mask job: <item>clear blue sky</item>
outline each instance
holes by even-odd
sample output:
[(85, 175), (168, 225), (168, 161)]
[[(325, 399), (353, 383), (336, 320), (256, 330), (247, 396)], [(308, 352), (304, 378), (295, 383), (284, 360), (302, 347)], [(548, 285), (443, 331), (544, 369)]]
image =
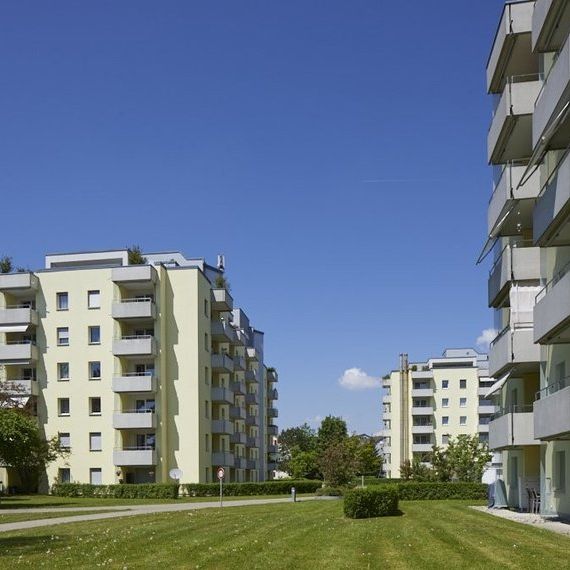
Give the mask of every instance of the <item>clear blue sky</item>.
[(176, 249), (212, 260), (223, 251), (234, 296), (266, 336), (266, 359), (280, 370), (280, 425), (288, 426), (331, 413), (345, 416), (353, 430), (371, 432), (379, 430), (380, 390), (348, 391), (337, 384), (345, 369), (356, 367), (378, 377), (396, 365), (399, 352), (408, 351), (413, 360), (439, 354), (447, 346), (475, 346), (475, 338), (493, 322), (486, 306), (486, 269), (473, 265), (485, 237), (485, 219), (491, 179), (484, 152), (491, 105), (485, 94), (484, 68), (503, 2), (328, 0), (256, 1), (31, 1), (4, 2), (0, 10), (0, 185), (2, 211), (0, 253), (10, 254), (18, 265), (41, 267), (44, 252), (121, 247), (136, 242), (148, 250)]

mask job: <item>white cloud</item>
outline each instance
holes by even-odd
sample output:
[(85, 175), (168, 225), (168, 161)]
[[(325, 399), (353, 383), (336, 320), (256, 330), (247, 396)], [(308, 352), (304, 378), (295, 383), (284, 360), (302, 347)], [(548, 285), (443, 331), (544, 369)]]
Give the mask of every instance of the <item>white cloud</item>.
[(380, 378), (374, 377), (367, 374), (366, 372), (359, 368), (351, 368), (344, 371), (343, 375), (337, 380), (340, 386), (349, 390), (363, 390), (380, 388), (381, 384)]
[(488, 329), (484, 329), (481, 334), (476, 340), (477, 346), (484, 349), (488, 349), (491, 342), (496, 336), (498, 331), (492, 327)]

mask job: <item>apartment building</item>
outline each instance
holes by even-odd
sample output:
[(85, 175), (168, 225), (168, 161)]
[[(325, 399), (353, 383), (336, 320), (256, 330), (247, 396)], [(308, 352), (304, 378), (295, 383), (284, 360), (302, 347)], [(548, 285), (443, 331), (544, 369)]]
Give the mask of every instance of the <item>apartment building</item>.
[(493, 258), (488, 285), (488, 305), (494, 309), (497, 335), (490, 345), (489, 372), (495, 381), (487, 396), (495, 398), (501, 408), (490, 425), (490, 446), (503, 454), (504, 478), (509, 506), (527, 509), (529, 491), (540, 492), (542, 513), (570, 516), (570, 389), (566, 373), (570, 368), (570, 237), (570, 56), (570, 2), (563, 0), (538, 0), (505, 3), (487, 65), (487, 89), (493, 100), (493, 114), (488, 135), (488, 161), (493, 166), (494, 186), (488, 209), (488, 239), (481, 257), (493, 250)]
[[(390, 478), (400, 478), (400, 466), (406, 460), (429, 463), (429, 455), (434, 444), (444, 448), (450, 437), (456, 437), (461, 434), (478, 434), (481, 442), (488, 442), (490, 416), (496, 411), (495, 404), (484, 397), (493, 382), (488, 376), (488, 357), (471, 349), (446, 349), (441, 357), (431, 358), (427, 361), (410, 363), (407, 354), (400, 355), (400, 367), (383, 377), (383, 424), (381, 433), (385, 475)], [(493, 469), (500, 467), (494, 463)]]
[[(46, 437), (58, 436), (70, 455), (49, 465), (43, 487), (56, 481), (111, 483), (169, 482), (172, 469), (180, 470), (180, 482), (212, 482), (218, 466), (224, 466), (228, 481), (256, 481), (271, 478), (275, 467), (277, 424), (277, 372), (264, 364), (264, 333), (254, 328), (244, 310), (236, 307), (224, 281), (223, 256), (214, 268), (201, 259), (188, 259), (178, 252), (144, 254), (146, 264), (129, 265), (129, 250), (46, 255), (44, 270), (0, 275), (0, 380), (22, 389)], [(0, 477), (7, 485), (18, 485), (14, 472), (4, 467)]]

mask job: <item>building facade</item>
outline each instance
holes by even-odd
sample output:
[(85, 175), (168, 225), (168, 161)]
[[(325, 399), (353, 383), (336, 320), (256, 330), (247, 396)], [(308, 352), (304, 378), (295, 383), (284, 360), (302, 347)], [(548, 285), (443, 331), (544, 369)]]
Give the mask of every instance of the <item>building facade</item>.
[[(145, 254), (145, 264), (130, 265), (128, 250), (46, 255), (45, 270), (0, 275), (0, 377), (6, 385), (22, 387), (46, 437), (58, 436), (71, 453), (49, 465), (43, 487), (57, 481), (104, 483), (172, 482), (171, 471), (176, 469), (181, 482), (213, 482), (217, 466), (224, 466), (228, 481), (256, 481), (271, 478), (274, 470), (277, 407), (276, 372), (264, 364), (264, 333), (253, 328), (245, 312), (236, 307), (226, 285), (222, 259), (216, 268), (199, 259), (187, 259), (178, 252)], [(18, 483), (6, 467), (0, 477), (7, 485)]]
[(570, 78), (570, 3), (564, 0), (538, 0), (507, 3), (503, 9), (487, 65), (487, 89), (493, 100), (493, 114), (488, 136), (488, 160), (494, 170), (494, 186), (488, 209), (488, 239), (482, 257), (490, 251), (494, 253), (488, 284), (489, 304), (494, 310), (497, 335), (490, 345), (489, 371), (495, 382), (487, 396), (495, 398), (501, 409), (490, 425), (490, 445), (503, 453), (504, 478), (509, 506), (527, 509), (529, 493), (540, 493), (542, 513), (570, 516), (570, 426), (570, 386), (566, 371), (570, 369), (570, 235), (568, 222), (570, 209)]
[(444, 448), (451, 437), (456, 437), (461, 434), (478, 434), (480, 441), (487, 442), (491, 416), (496, 410), (494, 403), (485, 399), (484, 394), (493, 382), (488, 373), (488, 357), (471, 349), (446, 349), (441, 357), (432, 358), (425, 362), (409, 363), (407, 354), (401, 354), (399, 370), (393, 370), (383, 378), (383, 424), (381, 433), (385, 475), (390, 478), (400, 478), (400, 465), (407, 460), (429, 463), (429, 455), (434, 444)]

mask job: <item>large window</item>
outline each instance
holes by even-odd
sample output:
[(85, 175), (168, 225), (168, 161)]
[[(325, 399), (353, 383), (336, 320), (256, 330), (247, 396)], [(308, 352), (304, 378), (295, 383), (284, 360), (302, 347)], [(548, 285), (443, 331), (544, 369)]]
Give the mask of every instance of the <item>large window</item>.
[(554, 479), (555, 487), (556, 491), (561, 492), (565, 492), (566, 488), (566, 466), (565, 451), (556, 451), (554, 459)]
[(467, 387), (467, 380), (465, 379), (460, 379), (460, 389), (466, 389)]
[(467, 417), (465, 416), (460, 416), (460, 426), (465, 426), (467, 423)]
[(57, 364), (58, 376), (58, 381), (68, 381), (70, 377), (69, 374), (69, 363), (67, 362), (61, 362)]
[(69, 398), (59, 398), (58, 401), (58, 415), (61, 416), (69, 416), (70, 414), (70, 402)]
[(449, 416), (442, 416), (442, 425), (449, 425)]
[(98, 326), (90, 326), (88, 329), (89, 340), (89, 344), (100, 344), (101, 340), (100, 333), (100, 327)]
[(99, 397), (92, 397), (90, 398), (89, 399), (89, 411), (90, 415), (94, 416), (97, 415), (101, 415), (101, 398)]
[(466, 407), (467, 403), (467, 398), (460, 398), (460, 407)]
[(92, 380), (100, 380), (101, 378), (101, 365), (100, 361), (93, 361), (89, 362), (89, 379)]
[(60, 311), (65, 311), (69, 309), (69, 302), (68, 293), (66, 292), (58, 292), (56, 295), (56, 302), (57, 310)]
[(100, 291), (98, 290), (90, 290), (92, 291), (88, 291), (88, 308), (91, 309), (99, 309), (100, 307)]
[(442, 401), (442, 407), (447, 408), (445, 407), (449, 407), (449, 399), (447, 398), (443, 398)]
[(69, 344), (69, 328), (67, 327), (61, 327), (57, 328), (57, 345), (60, 346), (68, 346)]
[(58, 473), (58, 479), (60, 483), (70, 483), (71, 481), (71, 477), (70, 468), (59, 468)]
[(70, 433), (66, 432), (60, 432), (59, 435), (59, 443), (61, 448), (66, 449), (70, 449), (71, 447), (70, 437)]
[(442, 389), (448, 389), (449, 385), (449, 380), (442, 380)]
[(102, 449), (101, 433), (99, 432), (91, 432), (89, 435), (89, 441), (90, 451), (101, 451)]

